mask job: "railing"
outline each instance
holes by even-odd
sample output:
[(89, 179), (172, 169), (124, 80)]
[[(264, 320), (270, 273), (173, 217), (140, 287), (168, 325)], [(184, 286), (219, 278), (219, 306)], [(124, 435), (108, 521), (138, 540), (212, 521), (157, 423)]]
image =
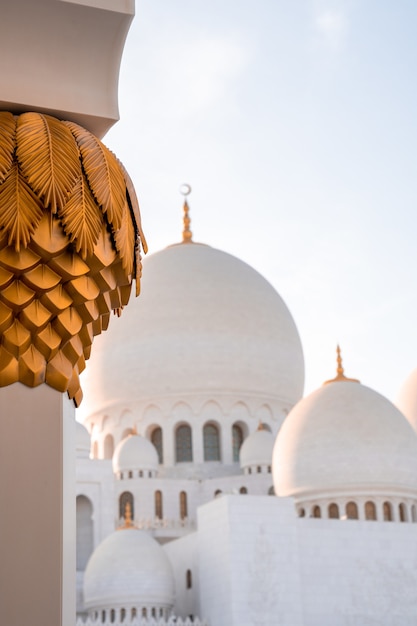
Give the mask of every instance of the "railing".
[[(152, 518), (146, 518), (133, 519), (133, 526), (138, 529), (151, 530), (178, 530), (185, 529), (194, 530), (196, 527), (196, 521), (188, 518), (181, 519), (175, 518), (168, 519)], [(118, 521), (117, 526), (123, 525), (124, 519), (122, 518)]]
[(208, 626), (206, 621), (202, 621), (197, 618), (186, 618), (184, 619), (173, 616), (167, 619), (163, 618), (141, 618), (125, 619), (121, 621), (117, 619), (112, 621), (108, 618), (104, 622), (99, 618), (88, 618), (85, 620), (78, 618), (76, 622), (76, 626), (154, 626)]

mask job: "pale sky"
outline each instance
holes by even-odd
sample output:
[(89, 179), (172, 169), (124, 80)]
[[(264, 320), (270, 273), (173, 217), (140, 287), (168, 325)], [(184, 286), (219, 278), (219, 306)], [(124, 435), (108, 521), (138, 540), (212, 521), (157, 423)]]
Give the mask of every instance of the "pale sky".
[(417, 2), (413, 0), (180, 0), (136, 0), (136, 14), (125, 48), (120, 79), (120, 121), (103, 140), (125, 164), (137, 188), (150, 254), (180, 239), (182, 224), (182, 198), (178, 191), (181, 183), (189, 183), (193, 190), (189, 198), (194, 239), (234, 254), (261, 272), (284, 298), (297, 324), (304, 350), (306, 366), (306, 394), (334, 375), (336, 343), (341, 343), (346, 373), (394, 400), (403, 381), (417, 364), (417, 338), (416, 334), (417, 142)]

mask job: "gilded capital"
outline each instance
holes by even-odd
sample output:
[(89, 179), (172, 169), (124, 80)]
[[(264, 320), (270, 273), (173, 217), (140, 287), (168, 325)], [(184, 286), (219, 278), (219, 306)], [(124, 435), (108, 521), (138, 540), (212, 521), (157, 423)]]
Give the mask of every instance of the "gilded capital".
[(79, 376), (90, 354), (93, 337), (107, 328), (112, 310), (118, 312), (128, 303), (133, 279), (139, 294), (141, 267), (141, 247), (146, 253), (146, 242), (142, 232), (139, 207), (133, 185), (123, 165), (94, 135), (73, 122), (64, 122), (48, 115), (27, 112), (17, 116), (7, 112), (0, 113), (0, 388), (18, 381), (32, 388), (43, 383), (69, 395), (78, 407), (82, 397)]

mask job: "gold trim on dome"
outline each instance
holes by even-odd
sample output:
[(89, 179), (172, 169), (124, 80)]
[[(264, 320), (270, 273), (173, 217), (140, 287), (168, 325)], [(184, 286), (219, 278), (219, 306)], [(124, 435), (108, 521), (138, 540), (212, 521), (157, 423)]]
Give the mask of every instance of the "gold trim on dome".
[(28, 112), (18, 116), (2, 111), (0, 118), (0, 387), (19, 381), (31, 387), (44, 383), (70, 396), (78, 407), (82, 398), (79, 376), (90, 354), (93, 337), (107, 328), (111, 311), (120, 312), (129, 300), (132, 282), (136, 279), (136, 295), (140, 290), (141, 264), (141, 247), (146, 253), (147, 245), (142, 230), (139, 206), (132, 182), (124, 167), (112, 153), (91, 133), (73, 122), (64, 122), (45, 114)]
[(337, 355), (337, 374), (335, 378), (326, 381), (322, 384), (324, 385), (335, 382), (353, 382), (357, 383), (361, 382), (358, 379), (348, 378), (344, 375), (344, 369), (342, 365), (341, 349), (338, 344), (336, 349)]

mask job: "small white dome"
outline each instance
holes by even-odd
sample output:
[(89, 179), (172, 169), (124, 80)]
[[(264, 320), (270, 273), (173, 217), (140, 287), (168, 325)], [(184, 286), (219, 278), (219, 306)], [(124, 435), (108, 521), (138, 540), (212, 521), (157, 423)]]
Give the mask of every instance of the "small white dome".
[(396, 402), (397, 406), (403, 413), (415, 431), (417, 432), (417, 367), (411, 373), (404, 383), (401, 389)]
[(121, 607), (126, 609), (134, 607), (138, 609), (144, 606), (171, 609), (174, 601), (174, 578), (170, 562), (162, 547), (145, 531), (134, 529), (121, 529), (108, 536), (97, 548), (93, 553), (87, 565), (84, 578), (84, 592), (85, 606), (88, 611)]
[(89, 458), (91, 446), (90, 436), (87, 429), (80, 422), (76, 421), (76, 456), (79, 458)]
[(255, 466), (271, 466), (272, 462), (272, 457), (275, 439), (273, 435), (267, 429), (259, 428), (255, 432), (248, 436), (243, 443), (240, 450), (240, 464), (242, 469)]
[(283, 496), (294, 496), (300, 501), (310, 496), (373, 493), (393, 494), (413, 491), (414, 495), (417, 489), (417, 437), (407, 421), (398, 409), (384, 397), (372, 390), (356, 382), (333, 382), (322, 387), (298, 403), (286, 418), (277, 437), (273, 454), (273, 476), (276, 494)]
[(128, 471), (138, 471), (142, 470), (156, 472), (158, 468), (159, 461), (157, 452), (153, 444), (147, 438), (134, 434), (130, 434), (117, 445), (113, 455), (113, 470), (115, 474)]

